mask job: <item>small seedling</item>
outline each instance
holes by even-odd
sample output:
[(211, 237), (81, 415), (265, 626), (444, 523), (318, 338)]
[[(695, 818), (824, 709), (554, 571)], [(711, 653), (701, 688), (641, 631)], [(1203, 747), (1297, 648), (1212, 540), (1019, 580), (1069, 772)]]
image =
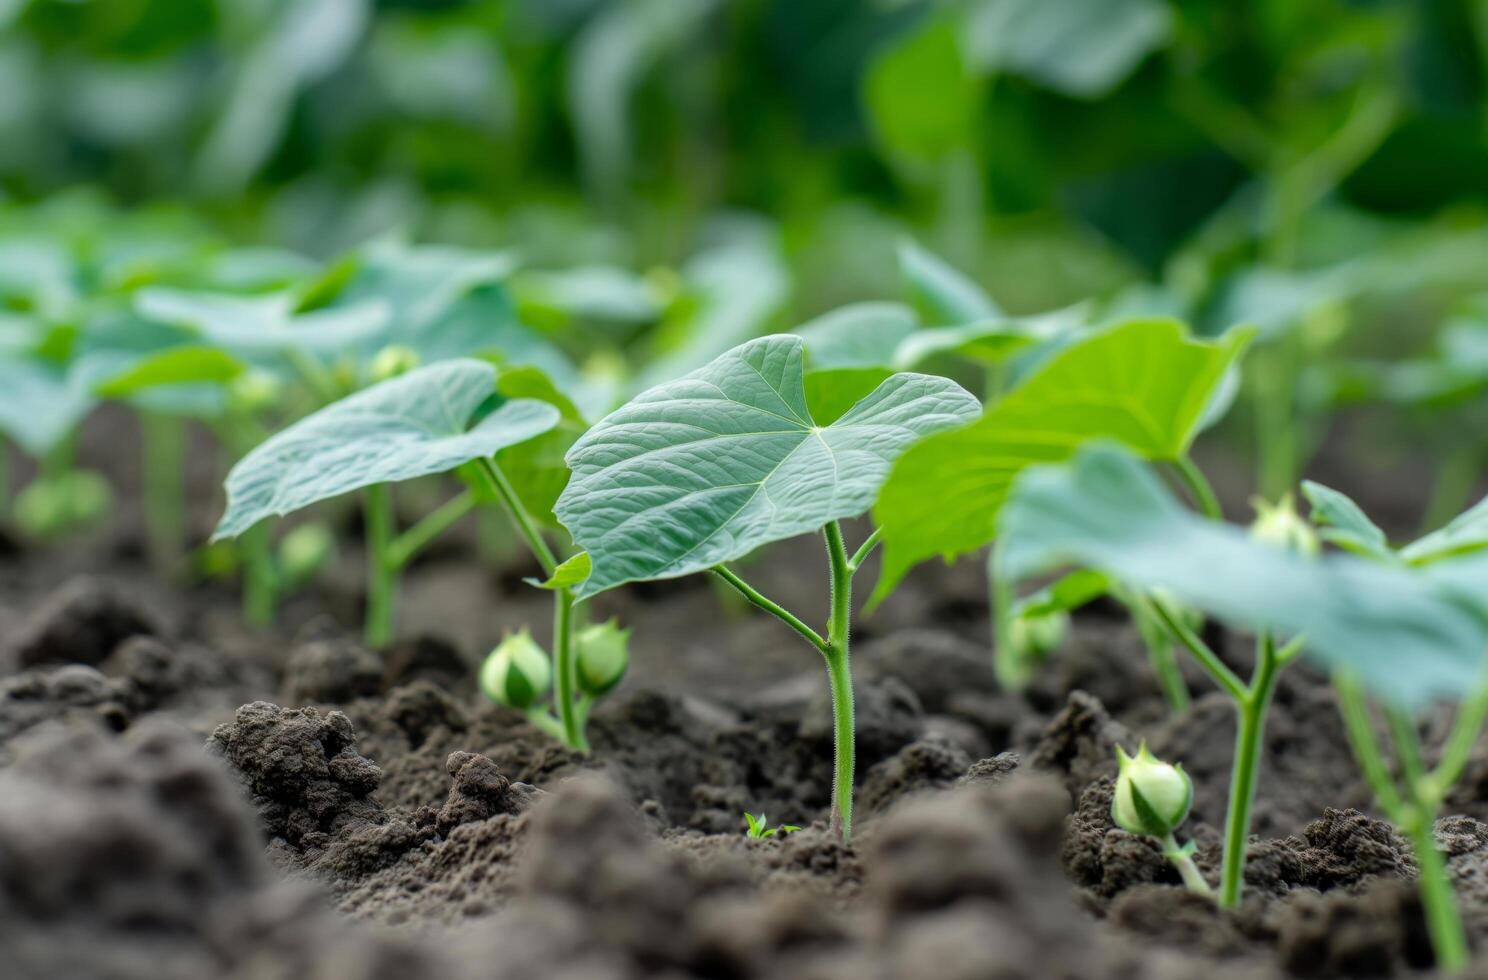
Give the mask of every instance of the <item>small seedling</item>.
[[(832, 825), (845, 841), (850, 839), (854, 761), (853, 701), (849, 653), (852, 579), (880, 540), (876, 531), (850, 554), (840, 522), (868, 510), (893, 460), (924, 435), (971, 421), (980, 408), (975, 398), (948, 379), (907, 373), (893, 375), (829, 425), (817, 424), (808, 406), (804, 384), (803, 343), (799, 337), (779, 335), (744, 343), (690, 374), (642, 393), (584, 434), (566, 455), (573, 474), (555, 510), (591, 564), (577, 591), (584, 599), (621, 584), (712, 571), (754, 605), (784, 621), (824, 657), (832, 696), (835, 752)], [(825, 636), (745, 581), (728, 566), (763, 545), (806, 533), (821, 533), (826, 542), (831, 608)]]
[(1187, 817), (1192, 801), (1192, 782), (1180, 765), (1171, 765), (1154, 758), (1143, 741), (1136, 756), (1129, 756), (1119, 744), (1116, 751), (1119, 770), (1112, 801), (1112, 817), (1117, 826), (1130, 833), (1153, 838), (1162, 845), (1165, 857), (1176, 867), (1186, 886), (1197, 894), (1210, 895), (1211, 890), (1192, 860), (1194, 845), (1192, 841), (1180, 847), (1174, 834)]
[(798, 831), (800, 827), (796, 825), (785, 824), (772, 828), (768, 827), (768, 820), (766, 814), (762, 813), (757, 815), (744, 812), (744, 818), (747, 825), (746, 837), (757, 839), (765, 839)]
[[(1440, 964), (1447, 968), (1462, 962), (1461, 928), (1429, 827), (1488, 711), (1488, 692), (1466, 700), (1439, 769), (1426, 774), (1409, 710), (1439, 696), (1483, 691), (1483, 650), (1488, 643), (1484, 598), (1488, 564), (1477, 552), (1488, 546), (1488, 508), (1475, 508), (1441, 531), (1394, 553), (1359, 509), (1336, 492), (1308, 485), (1314, 519), (1325, 525), (1321, 535), (1287, 503), (1265, 509), (1249, 532), (1192, 514), (1137, 459), (1111, 446), (1086, 448), (1069, 466), (1037, 468), (1023, 475), (1004, 511), (1005, 531), (998, 547), (997, 572), (1012, 582), (1070, 563), (1096, 568), (1149, 591), (1164, 590), (1208, 614), (1258, 630), (1257, 657), (1251, 680), (1245, 683), (1159, 599), (1152, 607), (1211, 678), (1235, 700), (1238, 719), (1219, 899), (1228, 908), (1238, 903), (1265, 717), (1280, 669), (1303, 651), (1338, 673), (1347, 726), (1363, 767), (1382, 804), (1421, 849), (1422, 892)], [(1390, 784), (1362, 701), (1365, 687), (1388, 706), (1392, 734), (1408, 784), (1402, 791)], [(1318, 555), (1318, 537), (1355, 553)], [(1408, 664), (1401, 661), (1400, 650), (1412, 651)]]

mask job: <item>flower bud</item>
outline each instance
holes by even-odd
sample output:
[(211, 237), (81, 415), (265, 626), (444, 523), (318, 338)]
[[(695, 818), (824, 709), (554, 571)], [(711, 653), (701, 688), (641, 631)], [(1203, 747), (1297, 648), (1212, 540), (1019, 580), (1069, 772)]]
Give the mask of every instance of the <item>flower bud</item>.
[(281, 383), (272, 375), (262, 371), (248, 371), (241, 374), (230, 383), (228, 396), (234, 408), (241, 413), (252, 415), (268, 410), (275, 405), (281, 394)]
[(293, 584), (300, 584), (309, 580), (329, 561), (334, 550), (334, 538), (329, 529), (322, 523), (315, 522), (298, 525), (284, 536), (279, 545), (279, 566), (285, 580)]
[(389, 345), (384, 347), (374, 356), (369, 369), (370, 379), (374, 384), (408, 373), (421, 365), (421, 359), (417, 351), (405, 345)]
[(1131, 833), (1164, 839), (1180, 826), (1188, 814), (1192, 799), (1192, 782), (1181, 766), (1168, 765), (1152, 755), (1143, 742), (1135, 758), (1130, 756), (1118, 745), (1116, 750), (1119, 770), (1112, 806), (1112, 818), (1119, 827)]
[(1068, 613), (1061, 611), (1036, 616), (1018, 615), (1012, 623), (1012, 642), (1019, 656), (1024, 658), (1043, 659), (1056, 650), (1063, 641), (1068, 629), (1070, 618)]
[(604, 624), (592, 625), (580, 631), (575, 638), (578, 688), (584, 693), (594, 697), (600, 697), (612, 690), (623, 678), (628, 666), (628, 643), (632, 630), (620, 628), (616, 620), (612, 619)]
[(1288, 492), (1274, 506), (1258, 498), (1252, 502), (1258, 514), (1251, 526), (1251, 534), (1253, 538), (1283, 550), (1288, 550), (1309, 558), (1317, 556), (1320, 551), (1320, 542), (1312, 525), (1297, 513), (1292, 495)]
[(551, 667), (548, 655), (532, 638), (528, 630), (524, 628), (517, 633), (508, 635), (488, 656), (482, 666), (480, 674), (480, 686), (485, 695), (497, 703), (524, 711), (535, 704), (547, 690), (551, 681)]

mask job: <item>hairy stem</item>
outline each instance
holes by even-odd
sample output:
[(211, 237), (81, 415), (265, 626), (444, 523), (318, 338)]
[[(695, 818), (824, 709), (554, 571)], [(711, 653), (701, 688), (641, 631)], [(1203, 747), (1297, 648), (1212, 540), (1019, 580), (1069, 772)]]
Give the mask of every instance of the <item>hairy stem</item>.
[(854, 703), (850, 667), (850, 637), (851, 589), (854, 569), (845, 549), (840, 525), (834, 520), (825, 527), (831, 578), (831, 611), (829, 621), (826, 656), (833, 711), (834, 745), (834, 772), (831, 826), (840, 833), (844, 844), (850, 843), (851, 837), (855, 755)]
[(1244, 867), (1267, 712), (1274, 693), (1279, 667), (1274, 640), (1269, 632), (1262, 632), (1257, 643), (1257, 661), (1250, 685), (1244, 697), (1237, 702), (1237, 732), (1225, 832), (1220, 898), (1221, 907), (1238, 907), (1243, 884)]
[(1198, 663), (1220, 688), (1239, 704), (1248, 696), (1247, 686), (1240, 679), (1219, 657), (1214, 651), (1170, 610), (1162, 600), (1150, 596), (1149, 601), (1153, 610), (1168, 629), (1193, 655)]
[(182, 419), (147, 411), (140, 416), (144, 463), (143, 486), (145, 515), (150, 554), (157, 568), (166, 569), (172, 568), (183, 551), (185, 538), (185, 520), (184, 468), (186, 451), (186, 429)]
[(779, 619), (798, 633), (825, 655), (829, 642), (798, 617), (756, 590), (725, 565), (717, 565), (710, 570), (737, 591), (752, 604)]
[(365, 642), (375, 649), (383, 649), (392, 642), (397, 569), (391, 560), (390, 551), (394, 536), (394, 519), (391, 493), (386, 483), (367, 487), (364, 493), (364, 515), (367, 557), (367, 593), (365, 619)]
[[(575, 700), (576, 678), (576, 663), (573, 642), (574, 595), (569, 587), (554, 589), (554, 615), (553, 656), (555, 677), (554, 692), (554, 706), (562, 732), (562, 740), (569, 748), (588, 754), (589, 748), (584, 732), (583, 707)], [(488, 457), (481, 460), (480, 470), (488, 484), (502, 502), (513, 522), (547, 576), (551, 577), (559, 563), (537, 525), (527, 512), (513, 486), (494, 459)]]

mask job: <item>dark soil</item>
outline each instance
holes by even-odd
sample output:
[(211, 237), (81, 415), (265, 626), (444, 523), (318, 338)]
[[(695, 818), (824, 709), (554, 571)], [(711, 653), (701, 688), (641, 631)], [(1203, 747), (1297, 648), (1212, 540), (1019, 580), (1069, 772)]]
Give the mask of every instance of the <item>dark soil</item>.
[[(463, 536), (412, 571), (403, 590), (401, 646), (375, 655), (334, 624), (357, 620), (357, 556), (315, 592), (286, 606), (281, 633), (251, 634), (239, 626), (229, 590), (168, 584), (139, 563), (137, 544), (100, 539), (59, 551), (14, 550), (0, 561), (0, 968), (5, 978), (634, 978), (982, 980), (986, 978), (1225, 978), (1407, 976), (1432, 969), (1408, 845), (1371, 810), (1348, 754), (1329, 688), (1303, 665), (1285, 675), (1269, 722), (1244, 907), (1231, 915), (1184, 890), (1154, 844), (1114, 828), (1109, 817), (1115, 745), (1146, 739), (1160, 756), (1182, 761), (1196, 783), (1190, 836), (1202, 871), (1216, 881), (1233, 730), (1229, 705), (1193, 674), (1194, 706), (1175, 718), (1164, 706), (1135, 635), (1109, 610), (1093, 610), (1025, 693), (1000, 692), (990, 671), (984, 591), (976, 565), (926, 568), (858, 630), (855, 657), (859, 727), (858, 834), (848, 850), (826, 830), (832, 744), (824, 678), (811, 652), (772, 620), (737, 610), (701, 579), (629, 589), (598, 603), (636, 628), (631, 675), (593, 718), (589, 758), (562, 749), (474, 691), (472, 667), (505, 627), (546, 622), (546, 597), (477, 561)], [(1488, 746), (1480, 745), (1439, 829), (1476, 946), (1488, 946), (1488, 818)], [(749, 572), (813, 619), (822, 616), (822, 557), (804, 541)], [(743, 836), (745, 809), (805, 829), (763, 841)], [(1244, 669), (1246, 644), (1231, 637), (1226, 652)]]

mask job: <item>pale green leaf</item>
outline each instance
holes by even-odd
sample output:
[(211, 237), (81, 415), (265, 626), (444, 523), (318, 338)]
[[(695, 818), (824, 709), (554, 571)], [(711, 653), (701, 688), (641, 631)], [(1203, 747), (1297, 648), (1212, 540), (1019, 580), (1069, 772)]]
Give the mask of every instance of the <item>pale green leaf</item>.
[(950, 558), (986, 545), (996, 534), (999, 511), (1013, 481), (1026, 466), (1069, 459), (1083, 443), (1099, 438), (1115, 439), (1146, 457), (1171, 461), (1185, 454), (1215, 388), (1250, 338), (1248, 333), (1233, 333), (1215, 343), (1191, 339), (1177, 320), (1134, 320), (1086, 337), (1059, 352), (970, 426), (927, 438), (897, 461), (875, 508), (875, 518), (884, 531), (884, 569), (876, 595), (882, 599), (914, 564), (937, 555)]
[(189, 345), (169, 349), (146, 356), (119, 373), (104, 380), (94, 389), (98, 395), (110, 398), (125, 398), (157, 387), (192, 384), (226, 384), (242, 374), (247, 365), (220, 348)]
[(445, 361), (423, 367), (347, 397), (303, 419), (264, 442), (233, 467), (226, 481), (228, 506), (213, 539), (236, 536), (270, 515), (285, 515), (316, 502), (365, 487), (445, 472), (551, 430), (559, 421), (559, 410), (547, 403), (529, 399), (509, 400), (471, 427), (475, 411), (495, 393), (496, 369), (486, 362), (465, 359)]
[(745, 343), (685, 377), (648, 390), (594, 426), (567, 454), (573, 475), (555, 510), (579, 546), (590, 553), (594, 571), (580, 591), (587, 596), (629, 581), (676, 577), (737, 559), (766, 543), (817, 530), (830, 521), (860, 514), (870, 506), (892, 461), (919, 437), (975, 418), (977, 400), (948, 379), (914, 374), (896, 374), (831, 425), (818, 425), (808, 411), (803, 385), (803, 343), (797, 336), (776, 335)]
[(805, 342), (807, 367), (812, 371), (835, 369), (886, 368), (896, 365), (901, 344), (916, 331), (918, 323), (913, 310), (903, 304), (883, 302), (862, 302), (839, 307), (802, 325), (793, 332)]
[(1488, 498), (1484, 498), (1443, 527), (1400, 549), (1400, 556), (1413, 565), (1423, 565), (1446, 558), (1478, 551), (1488, 548)]
[(548, 579), (544, 580), (529, 578), (524, 580), (535, 587), (550, 590), (554, 590), (576, 586), (585, 581), (591, 573), (591, 561), (587, 552), (579, 552), (559, 565)]
[(1003, 313), (996, 303), (972, 280), (932, 253), (913, 242), (903, 242), (899, 248), (899, 263), (913, 304), (930, 323), (960, 325), (976, 321), (998, 318)]
[(296, 296), (287, 292), (261, 296), (235, 296), (226, 294), (190, 292), (164, 288), (146, 288), (135, 294), (135, 308), (142, 317), (191, 329), (209, 343), (241, 357), (257, 359), (298, 351), (334, 358), (381, 335), (388, 323), (389, 309), (385, 303), (370, 302), (344, 308), (315, 310), (304, 314), (295, 314)]
[(1311, 505), (1310, 520), (1319, 526), (1319, 534), (1325, 540), (1349, 551), (1378, 560), (1398, 561), (1384, 534), (1351, 498), (1338, 491), (1312, 481), (1303, 481), (1302, 492)]
[(1023, 474), (1005, 506), (995, 572), (1007, 580), (1023, 579), (1069, 565), (1099, 569), (1143, 590), (1163, 589), (1181, 601), (1244, 629), (1268, 629), (1285, 636), (1306, 634), (1306, 653), (1331, 667), (1348, 667), (1382, 698), (1411, 706), (1435, 696), (1460, 696), (1480, 682), (1488, 633), (1483, 596), (1470, 605), (1455, 584), (1420, 571), (1340, 553), (1313, 559), (1257, 541), (1241, 528), (1202, 518), (1183, 507), (1146, 464), (1116, 446), (1089, 446), (1068, 465), (1037, 467)]

